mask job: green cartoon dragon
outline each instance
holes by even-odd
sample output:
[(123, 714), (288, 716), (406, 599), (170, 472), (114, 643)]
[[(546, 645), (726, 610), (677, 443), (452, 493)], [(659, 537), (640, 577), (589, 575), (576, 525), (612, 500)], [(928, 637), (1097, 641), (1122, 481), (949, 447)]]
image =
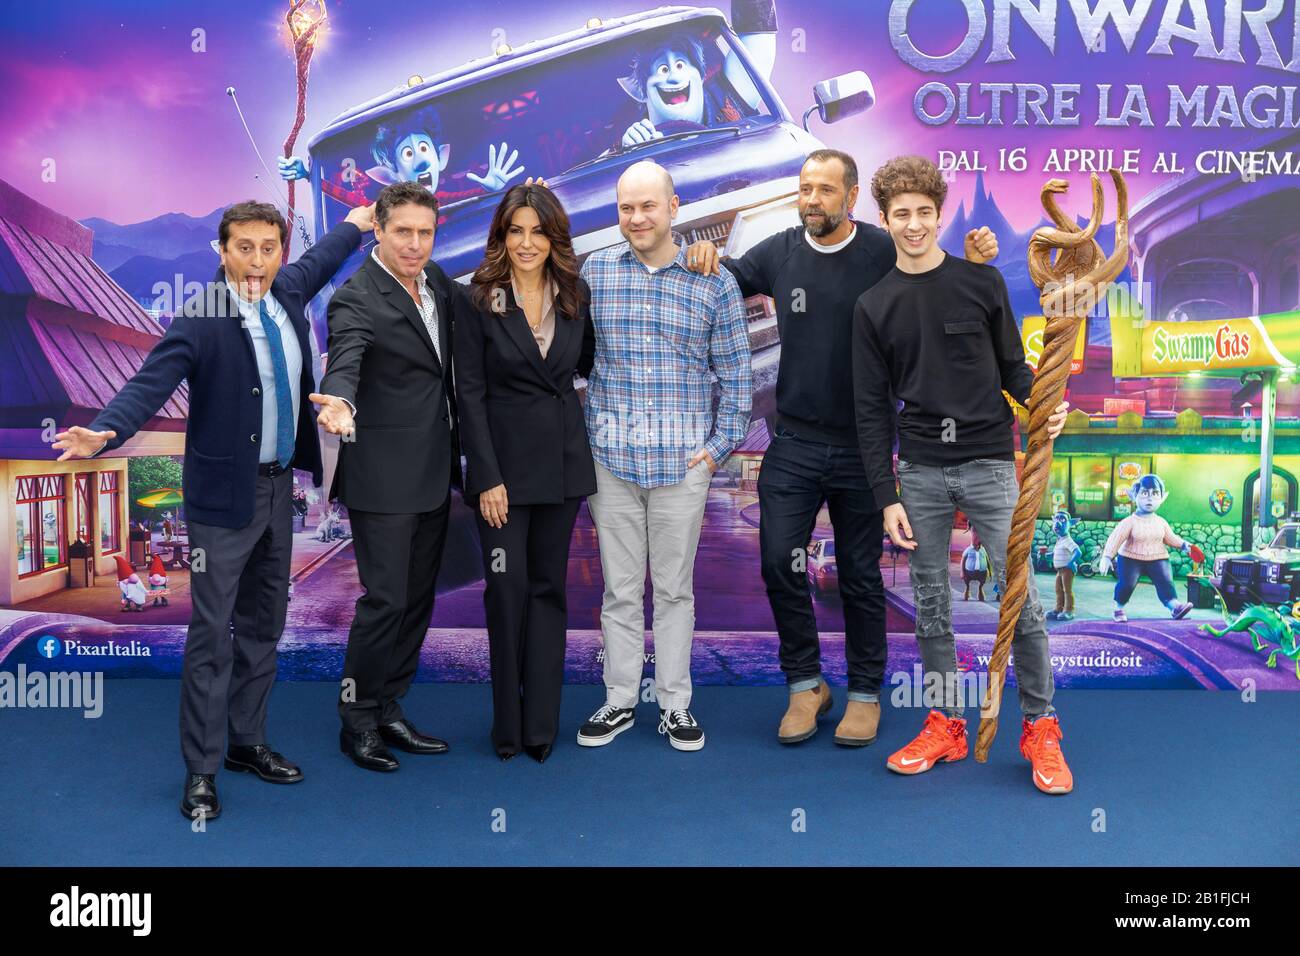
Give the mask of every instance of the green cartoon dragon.
[(1276, 609), (1272, 607), (1253, 605), (1248, 607), (1232, 621), (1228, 622), (1225, 614), (1225, 627), (1218, 629), (1208, 624), (1202, 625), (1202, 630), (1215, 637), (1222, 637), (1229, 633), (1249, 632), (1254, 651), (1266, 651), (1270, 641), (1278, 645), (1269, 654), (1266, 664), (1268, 668), (1276, 668), (1279, 653), (1295, 661), (1297, 679), (1300, 679), (1300, 647), (1297, 643), (1297, 630), (1300, 624), (1292, 615), (1291, 605), (1283, 605)]

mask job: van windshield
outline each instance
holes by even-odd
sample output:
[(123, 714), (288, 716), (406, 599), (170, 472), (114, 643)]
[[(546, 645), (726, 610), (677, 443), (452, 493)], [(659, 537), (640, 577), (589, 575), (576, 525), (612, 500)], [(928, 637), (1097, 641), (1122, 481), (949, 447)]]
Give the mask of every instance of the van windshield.
[(1295, 549), (1297, 546), (1297, 530), (1300, 530), (1300, 526), (1294, 525), (1284, 525), (1275, 536), (1269, 547), (1276, 549)]
[(510, 71), (364, 123), (317, 144), (311, 159), (319, 173), (327, 229), (340, 221), (351, 207), (371, 203), (385, 184), (402, 180), (419, 181), (436, 193), (442, 207), (484, 196), (536, 176), (553, 178), (613, 151), (634, 149), (641, 143), (687, 131), (754, 126), (774, 119), (748, 70), (712, 21), (700, 21), (651, 30), (556, 57), (521, 70)]

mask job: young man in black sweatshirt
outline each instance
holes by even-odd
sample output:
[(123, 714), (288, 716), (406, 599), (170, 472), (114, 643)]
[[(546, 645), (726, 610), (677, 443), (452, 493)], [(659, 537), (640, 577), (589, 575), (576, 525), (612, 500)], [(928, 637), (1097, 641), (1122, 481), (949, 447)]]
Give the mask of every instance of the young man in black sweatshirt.
[[(819, 639), (807, 577), (807, 550), (822, 503), (827, 503), (834, 532), (834, 551), (844, 615), (849, 700), (833, 741), (844, 746), (863, 746), (875, 740), (880, 714), (879, 699), (886, 658), (884, 587), (879, 568), (883, 536), (880, 508), (867, 487), (855, 430), (851, 352), (853, 310), (859, 296), (893, 268), (896, 252), (887, 231), (851, 219), (859, 191), (857, 166), (850, 155), (825, 148), (810, 154), (801, 171), (798, 205), (801, 224), (767, 238), (739, 258), (722, 258), (745, 296), (766, 295), (774, 299), (781, 345), (776, 392), (776, 417), (759, 479), (761, 568), (780, 639), (780, 662), (790, 690), (789, 705), (777, 733), (781, 743), (794, 744), (812, 737), (818, 720), (833, 704), (821, 672)], [(966, 256), (983, 262), (997, 254), (996, 238), (986, 227), (966, 235)], [(688, 249), (688, 266), (700, 272), (717, 271), (716, 248), (706, 240)]]
[[(947, 256), (937, 244), (946, 185), (933, 162), (914, 156), (891, 160), (876, 173), (870, 186), (897, 251), (896, 267), (857, 301), (852, 346), (857, 428), (866, 474), (876, 501), (884, 506), (884, 525), (895, 545), (909, 551), (909, 571), (916, 611), (916, 635), (928, 688), (934, 680), (943, 688), (943, 707), (931, 710), (918, 737), (888, 758), (889, 770), (912, 775), (967, 756), (968, 742), (951, 619), (950, 549), (955, 508), (964, 512), (986, 546), (997, 579), (1005, 590), (1005, 561), (1010, 521), (1018, 495), (1011, 411), (1002, 391), (1027, 406), (1033, 380), (1004, 281), (998, 269)], [(1013, 640), (1015, 671), (1024, 716), (1020, 752), (1031, 761), (1033, 782), (1043, 793), (1062, 794), (1072, 790), (1072, 777), (1060, 748), (1061, 732), (1052, 704), (1054, 686), (1044, 617), (1031, 574), (1028, 594)], [(1060, 404), (1048, 422), (1053, 439), (1063, 428), (1068, 404)], [(895, 428), (898, 436), (898, 494), (892, 465)]]

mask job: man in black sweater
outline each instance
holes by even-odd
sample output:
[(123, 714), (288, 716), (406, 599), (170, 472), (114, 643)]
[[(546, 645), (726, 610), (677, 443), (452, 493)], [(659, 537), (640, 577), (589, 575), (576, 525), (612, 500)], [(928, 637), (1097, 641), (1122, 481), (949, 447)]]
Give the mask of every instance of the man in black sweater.
[[(916, 611), (916, 635), (928, 688), (943, 690), (917, 738), (888, 758), (888, 769), (910, 776), (967, 756), (968, 746), (951, 620), (950, 552), (954, 510), (961, 509), (979, 534), (1003, 591), (1008, 533), (1018, 495), (1011, 411), (1002, 391), (1027, 406), (1033, 382), (1004, 280), (996, 268), (949, 257), (937, 244), (946, 185), (933, 162), (915, 156), (891, 160), (876, 173), (870, 186), (897, 251), (896, 267), (860, 298), (855, 309), (852, 346), (857, 430), (873, 498), (884, 507), (884, 526), (896, 546), (909, 551), (909, 573)], [(1023, 713), (1022, 754), (1032, 762), (1034, 784), (1045, 793), (1062, 794), (1072, 790), (1072, 778), (1060, 749), (1061, 730), (1052, 706), (1053, 680), (1044, 616), (1031, 575), (1028, 596), (1013, 639), (1015, 671)], [(1054, 439), (1063, 427), (1068, 405), (1061, 402), (1049, 420), (1049, 436)], [(903, 403), (897, 414), (899, 497), (892, 468), (896, 404)]]
[[(833, 738), (838, 745), (863, 746), (875, 740), (880, 715), (879, 698), (886, 658), (884, 587), (879, 568), (883, 537), (880, 508), (867, 487), (855, 428), (851, 350), (853, 309), (860, 295), (893, 268), (896, 252), (887, 231), (850, 218), (859, 193), (857, 163), (843, 151), (824, 149), (811, 153), (800, 173), (799, 213), (802, 224), (771, 236), (739, 258), (722, 258), (745, 296), (765, 295), (773, 297), (782, 346), (776, 390), (777, 414), (759, 480), (761, 568), (780, 639), (780, 662), (790, 690), (789, 706), (777, 733), (781, 743), (794, 744), (812, 737), (818, 721), (832, 706), (830, 691), (821, 674), (819, 641), (807, 576), (807, 550), (822, 503), (827, 503), (834, 532), (834, 553), (845, 620), (849, 704)], [(996, 237), (985, 227), (965, 236), (966, 256), (982, 262), (997, 255)], [(688, 265), (701, 273), (717, 270), (716, 248), (705, 240), (688, 249)]]

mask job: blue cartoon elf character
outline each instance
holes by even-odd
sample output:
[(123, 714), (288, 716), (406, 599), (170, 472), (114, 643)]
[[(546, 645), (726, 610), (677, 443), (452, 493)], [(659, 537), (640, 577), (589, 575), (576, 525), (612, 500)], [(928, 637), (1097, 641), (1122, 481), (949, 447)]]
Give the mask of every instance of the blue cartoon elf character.
[[(374, 201), (384, 186), (397, 182), (418, 182), (437, 197), (442, 206), (488, 192), (497, 192), (525, 171), (523, 165), (515, 166), (519, 150), (511, 152), (508, 144), (490, 145), (486, 172), (481, 176), (469, 171), (464, 175), (481, 187), (457, 191), (439, 189), (440, 176), (447, 168), (452, 150), (443, 133), (439, 113), (429, 105), (378, 127), (370, 149), (375, 165), (364, 171), (357, 169), (340, 170), (333, 178), (322, 176), (321, 188), (325, 194), (351, 207), (365, 206)], [(306, 162), (298, 157), (279, 157), (278, 172), (284, 180), (307, 179), (310, 175)]]
[[(762, 98), (734, 51), (720, 58), (697, 37), (680, 32), (637, 52), (629, 74), (617, 80), (624, 92), (643, 106), (646, 115), (629, 125), (622, 135), (620, 147), (625, 148), (683, 131), (734, 124), (757, 110)], [(776, 0), (732, 0), (731, 23), (757, 71), (770, 78), (776, 55)], [(716, 79), (721, 72), (736, 95), (725, 93)]]
[(1053, 517), (1053, 531), (1057, 539), (1053, 548), (1052, 557), (1055, 579), (1056, 602), (1054, 610), (1047, 612), (1045, 616), (1048, 620), (1067, 621), (1074, 619), (1073, 579), (1077, 571), (1082, 549), (1070, 534), (1076, 522), (1065, 510), (1058, 510)]
[(1143, 574), (1155, 587), (1160, 600), (1169, 610), (1174, 619), (1184, 618), (1194, 606), (1189, 602), (1179, 600), (1173, 580), (1167, 547), (1175, 547), (1187, 554), (1196, 562), (1204, 562), (1204, 555), (1200, 548), (1176, 535), (1168, 523), (1155, 513), (1166, 498), (1165, 484), (1156, 474), (1146, 474), (1135, 481), (1129, 490), (1134, 511), (1119, 523), (1108, 538), (1099, 561), (1099, 571), (1104, 574), (1108, 572), (1116, 558), (1120, 558), (1116, 566), (1113, 619), (1117, 622), (1128, 621), (1125, 607)]

